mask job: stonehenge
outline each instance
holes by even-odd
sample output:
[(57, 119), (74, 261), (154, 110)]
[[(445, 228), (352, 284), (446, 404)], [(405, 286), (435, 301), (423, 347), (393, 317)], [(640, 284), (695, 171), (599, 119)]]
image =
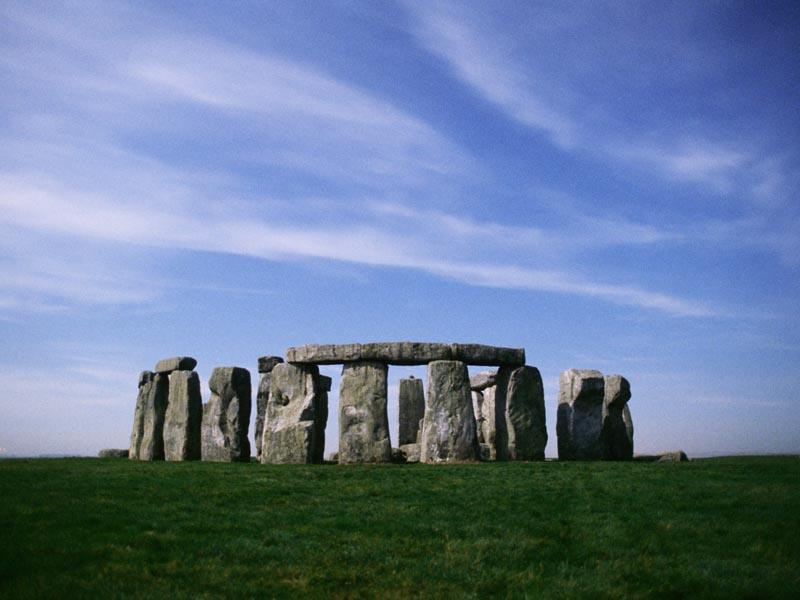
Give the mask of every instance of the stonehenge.
[(633, 423), (627, 403), (630, 398), (630, 386), (627, 380), (619, 375), (604, 376), (600, 371), (570, 369), (561, 373), (560, 379), (557, 418), (558, 455), (560, 460), (630, 460), (633, 455)]
[[(251, 406), (251, 379), (249, 370), (234, 366), (213, 368), (208, 384), (211, 393), (207, 404), (202, 402), (200, 381), (194, 357), (180, 356), (159, 360), (153, 370), (140, 373), (128, 457), (133, 460), (250, 462), (252, 452), (262, 464), (323, 463), (331, 378), (320, 373), (320, 365), (342, 364), (338, 403), (339, 444), (334, 461), (340, 464), (405, 462), (442, 463), (468, 461), (543, 460), (548, 439), (542, 378), (538, 368), (525, 364), (525, 349), (460, 343), (386, 342), (382, 343), (316, 344), (287, 348), (285, 357), (268, 355), (257, 358), (259, 376), (255, 407)], [(560, 374), (556, 429), (559, 460), (631, 460), (633, 456), (633, 423), (629, 407), (630, 385), (626, 378), (593, 370), (570, 369)], [(411, 376), (400, 379), (398, 389), (398, 438), (393, 448), (389, 423), (389, 365), (427, 365), (427, 391), (422, 380)], [(497, 367), (469, 376), (468, 365)], [(250, 414), (254, 412), (254, 444), (248, 439)]]

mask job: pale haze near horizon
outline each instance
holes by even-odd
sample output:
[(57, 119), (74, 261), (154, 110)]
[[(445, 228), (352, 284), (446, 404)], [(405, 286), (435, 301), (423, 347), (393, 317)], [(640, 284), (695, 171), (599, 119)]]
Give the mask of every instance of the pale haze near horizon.
[[(556, 456), (555, 415), (559, 372), (572, 366), (623, 374), (631, 381), (636, 452), (683, 449), (691, 455), (800, 452), (800, 345), (799, 75), (800, 13), (797, 3), (420, 3), (6, 2), (0, 6), (0, 184), (0, 455), (87, 454), (129, 444), (138, 373), (168, 355), (194, 355), (207, 401), (210, 369), (221, 364), (247, 367), (257, 385), (256, 359), (293, 345), (398, 340), (469, 342), (522, 347), (544, 378), (550, 456)], [(397, 435), (397, 379), (426, 370), (391, 367), (389, 404), (394, 443)], [(321, 368), (334, 379), (326, 451), (336, 451), (338, 367)]]

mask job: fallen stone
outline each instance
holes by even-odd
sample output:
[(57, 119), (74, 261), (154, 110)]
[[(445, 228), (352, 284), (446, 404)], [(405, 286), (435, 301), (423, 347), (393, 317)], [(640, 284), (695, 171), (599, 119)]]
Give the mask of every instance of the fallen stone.
[(98, 458), (129, 458), (129, 449), (101, 449), (98, 454)]
[(276, 365), (284, 362), (283, 358), (279, 356), (263, 356), (258, 358), (258, 372), (262, 374), (266, 373), (270, 373)]
[(657, 462), (680, 462), (689, 461), (689, 459), (685, 452), (679, 450), (677, 451), (664, 453), (659, 456)]
[(489, 444), (485, 443), (479, 443), (479, 457), (481, 461), (489, 461), (494, 460), (492, 457), (492, 449)]
[(318, 366), (314, 365), (299, 365), (283, 363), (275, 366), (271, 374), (270, 392), (264, 426), (261, 462), (266, 464), (303, 463), (321, 462), (324, 450), (324, 431), (327, 419), (327, 394), (320, 390)]
[(570, 369), (561, 373), (560, 380), (557, 420), (558, 452), (559, 460), (600, 460), (603, 454), (602, 435), (603, 410), (605, 385), (603, 375), (599, 371)]
[(420, 365), (439, 360), (457, 360), (468, 364), (494, 366), (508, 365), (513, 366), (523, 365), (525, 361), (524, 349), (507, 348), (474, 344), (451, 344), (416, 342), (386, 342), (382, 343), (323, 345), (314, 344), (288, 348), (286, 352), (287, 361), (291, 363), (312, 364), (338, 364), (352, 362), (367, 361), (401, 365)]
[(169, 377), (169, 387), (168, 404), (165, 415), (164, 428), (164, 447), (165, 459), (171, 461), (200, 460), (201, 456), (201, 434), (203, 406), (202, 402), (199, 375), (193, 371), (173, 371)]
[(484, 371), (477, 374), (470, 379), (470, 386), (473, 391), (480, 391), (493, 386), (496, 384), (496, 371)]
[(201, 446), (201, 455), (203, 461), (232, 462), (250, 462), (250, 447), (248, 434), (251, 411), (251, 382), (249, 370), (238, 367), (215, 367), (208, 382), (211, 393), (209, 401), (203, 408)]
[(420, 462), (420, 444), (416, 443), (409, 444), (405, 444), (401, 445), (398, 449), (404, 455), (406, 463), (416, 463)]
[(631, 417), (627, 404), (631, 396), (629, 382), (620, 375), (609, 375), (604, 378), (604, 401), (602, 417), (602, 451), (604, 460), (631, 460), (633, 456), (633, 433)]
[(136, 405), (129, 458), (133, 460), (142, 460), (151, 461), (164, 459), (164, 446), (163, 431), (165, 415), (168, 402), (169, 381), (167, 375), (145, 371), (139, 377), (139, 392)]
[(421, 436), (420, 461), (433, 463), (455, 461), (477, 460), (479, 451), (475, 421), (472, 404), (469, 378), (466, 363), (459, 361), (433, 361), (428, 366), (428, 392)]
[(412, 377), (400, 379), (399, 386), (399, 438), (397, 442), (401, 445), (412, 444), (417, 442), (420, 421), (424, 415), (425, 406), (423, 381)]
[(538, 369), (529, 365), (512, 370), (509, 375), (507, 388), (505, 417), (507, 436), (508, 458), (512, 460), (544, 460), (544, 451), (548, 440), (542, 379)]
[(343, 368), (339, 396), (339, 464), (360, 463), (390, 462), (392, 458), (387, 409), (387, 365), (375, 362), (346, 363)]
[(168, 374), (175, 370), (190, 371), (196, 367), (197, 363), (196, 359), (189, 357), (174, 357), (158, 361), (154, 369), (156, 373)]
[(406, 464), (406, 457), (404, 452), (398, 448), (391, 448), (391, 462), (395, 464)]
[(328, 460), (332, 462), (338, 462), (338, 456), (339, 456), (338, 452), (332, 452), (329, 456)]

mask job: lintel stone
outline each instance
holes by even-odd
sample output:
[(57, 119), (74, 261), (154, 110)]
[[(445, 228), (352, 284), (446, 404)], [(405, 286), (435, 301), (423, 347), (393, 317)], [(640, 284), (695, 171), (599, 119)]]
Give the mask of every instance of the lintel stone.
[(417, 342), (381, 342), (383, 343), (347, 344), (314, 344), (288, 348), (286, 352), (287, 361), (291, 363), (310, 364), (339, 364), (351, 362), (368, 361), (399, 365), (423, 365), (436, 360), (455, 360), (471, 365), (500, 366), (522, 366), (525, 362), (525, 352), (523, 348), (510, 348), (473, 344), (452, 344)]

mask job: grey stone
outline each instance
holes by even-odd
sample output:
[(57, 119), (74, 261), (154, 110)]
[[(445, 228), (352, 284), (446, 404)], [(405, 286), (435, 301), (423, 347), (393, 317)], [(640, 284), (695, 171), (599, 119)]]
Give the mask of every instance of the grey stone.
[(420, 420), (424, 417), (425, 403), (423, 381), (412, 377), (400, 379), (399, 386), (399, 438), (397, 442), (401, 445), (412, 444), (417, 442)]
[(570, 369), (561, 373), (559, 392), (557, 420), (558, 454), (560, 460), (600, 460), (603, 454), (602, 435), (602, 422), (605, 385), (603, 375), (599, 371)]
[(98, 458), (129, 458), (129, 449), (101, 449), (98, 454)]
[(319, 389), (319, 373), (317, 365), (298, 365), (284, 363), (276, 365), (271, 374), (270, 392), (266, 412), (262, 444), (261, 462), (266, 464), (299, 463), (321, 462), (324, 450), (324, 430), (327, 420), (327, 394)]
[(271, 376), (271, 372), (266, 372), (261, 374), (257, 394), (255, 428), (254, 437), (255, 443), (256, 457), (260, 458), (262, 449), (264, 423), (269, 396)]
[(154, 369), (156, 373), (168, 374), (173, 371), (180, 370), (191, 371), (196, 367), (197, 363), (196, 359), (189, 357), (174, 357), (158, 361)]
[(689, 459), (685, 452), (681, 450), (676, 451), (664, 453), (658, 456), (658, 462), (681, 462), (688, 461)]
[(495, 385), (486, 388), (481, 392), (481, 420), (480, 424), (482, 441), (489, 447), (487, 460), (496, 460), (501, 461), (508, 460), (508, 436), (506, 420), (507, 388), (512, 367), (501, 367), (495, 375)]
[(484, 433), (484, 426), (485, 418), (483, 415), (483, 407), (485, 400), (482, 392), (473, 390), (472, 393), (473, 413), (476, 421), (476, 433), (479, 444), (487, 442)]
[(475, 420), (473, 411), (469, 378), (466, 363), (459, 361), (433, 361), (428, 366), (428, 392), (421, 436), (420, 461), (434, 463), (441, 462), (477, 460), (479, 451)]
[(332, 378), (322, 375), (318, 375), (316, 382), (317, 390), (315, 400), (316, 409), (314, 446), (313, 457), (313, 462), (318, 463), (324, 462), (325, 430), (329, 414), (328, 397), (328, 393), (331, 388), (332, 382)]
[(470, 379), (470, 386), (473, 391), (480, 391), (493, 386), (496, 384), (496, 371), (484, 371), (477, 374)]
[(345, 364), (343, 368), (339, 396), (339, 464), (358, 463), (390, 462), (392, 458), (387, 409), (387, 364), (375, 362), (358, 362)]
[(286, 356), (289, 363), (316, 364), (338, 364), (351, 362), (368, 361), (402, 365), (421, 365), (437, 360), (456, 360), (469, 364), (493, 366), (509, 365), (514, 366), (524, 365), (525, 359), (524, 349), (507, 348), (474, 344), (451, 344), (416, 342), (384, 342), (382, 343), (324, 345), (314, 344), (286, 349)]
[(629, 381), (620, 375), (609, 375), (604, 378), (604, 401), (602, 417), (602, 451), (604, 460), (631, 460), (633, 456), (633, 428), (631, 416), (627, 404), (631, 396)]
[(283, 358), (279, 356), (263, 356), (258, 358), (258, 373), (263, 374), (270, 373), (276, 365), (284, 362)]
[(164, 448), (163, 431), (165, 414), (168, 402), (169, 381), (167, 375), (145, 371), (140, 376), (139, 380), (140, 384), (135, 413), (129, 453), (129, 458), (133, 460), (164, 460)]
[(339, 456), (338, 452), (332, 452), (329, 456), (328, 460), (332, 462), (338, 462), (338, 456)]
[(538, 369), (529, 365), (512, 370), (509, 376), (507, 387), (505, 417), (507, 436), (508, 458), (512, 460), (544, 460), (544, 451), (548, 440), (542, 379)]
[(251, 382), (249, 370), (238, 367), (215, 367), (208, 382), (211, 393), (208, 403), (203, 407), (201, 453), (203, 461), (232, 462), (250, 462), (250, 448), (248, 434), (251, 411)]
[(318, 383), (320, 391), (327, 392), (331, 392), (332, 382), (332, 378), (324, 375), (319, 374), (318, 377)]
[(492, 455), (492, 449), (490, 445), (486, 443), (479, 443), (479, 456), (480, 460), (484, 461), (488, 461), (495, 460)]
[(404, 456), (406, 463), (416, 463), (420, 462), (420, 444), (416, 443), (409, 444), (405, 444), (401, 445), (398, 449)]
[(195, 371), (172, 371), (169, 377), (169, 389), (168, 404), (165, 415), (164, 428), (164, 447), (165, 459), (170, 461), (201, 460), (201, 432), (203, 407), (202, 402), (199, 376)]
[(391, 448), (391, 462), (395, 464), (404, 464), (407, 462), (405, 452), (398, 448)]

